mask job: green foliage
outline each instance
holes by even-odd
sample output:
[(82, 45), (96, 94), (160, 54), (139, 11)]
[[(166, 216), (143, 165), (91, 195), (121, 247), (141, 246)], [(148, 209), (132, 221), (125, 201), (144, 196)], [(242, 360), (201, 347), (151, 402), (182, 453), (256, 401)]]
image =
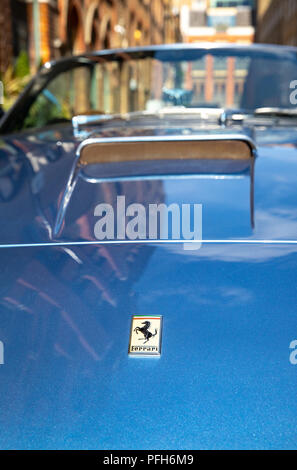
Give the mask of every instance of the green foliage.
[(29, 59), (28, 55), (26, 51), (21, 51), (16, 61), (14, 70), (16, 79), (17, 78), (21, 78), (25, 77), (30, 74), (30, 70)]
[(29, 81), (30, 79), (30, 72), (28, 56), (26, 52), (21, 52), (19, 56), (16, 61), (15, 66), (10, 65), (2, 75), (0, 78), (3, 84), (4, 98), (3, 108), (6, 112), (12, 105)]
[(33, 104), (24, 122), (24, 128), (41, 127), (51, 123), (58, 122), (63, 122), (71, 120), (72, 115), (69, 107), (68, 103), (64, 102), (61, 104), (56, 104), (48, 100), (48, 98), (41, 93)]

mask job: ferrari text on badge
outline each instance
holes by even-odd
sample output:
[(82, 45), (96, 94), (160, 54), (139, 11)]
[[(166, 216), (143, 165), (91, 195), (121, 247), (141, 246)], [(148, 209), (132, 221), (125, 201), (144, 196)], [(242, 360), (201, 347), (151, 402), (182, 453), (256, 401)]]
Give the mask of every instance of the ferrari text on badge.
[(132, 317), (130, 337), (129, 350), (129, 355), (150, 356), (160, 356), (161, 352), (162, 324), (162, 316), (138, 316), (136, 315)]

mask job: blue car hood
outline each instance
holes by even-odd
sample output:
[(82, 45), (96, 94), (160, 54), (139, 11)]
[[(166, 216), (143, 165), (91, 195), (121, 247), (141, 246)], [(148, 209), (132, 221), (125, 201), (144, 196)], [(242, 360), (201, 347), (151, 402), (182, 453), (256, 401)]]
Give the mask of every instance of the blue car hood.
[[(58, 202), (67, 181), (77, 143), (67, 138), (67, 133), (52, 137), (51, 133), (32, 137), (16, 136), (3, 139), (0, 244), (27, 243), (26, 247), (1, 248), (0, 297), (0, 339), (4, 347), (4, 364), (0, 364), (0, 447), (28, 449), (141, 449), (296, 448), (296, 393), (297, 369), (290, 361), (290, 344), (297, 338), (296, 315), (296, 289), (297, 246), (294, 242), (297, 232), (296, 133), (293, 129), (288, 135), (276, 129), (256, 135), (258, 154), (255, 169), (255, 228), (250, 224), (249, 178), (224, 180), (167, 179), (104, 183), (90, 187), (85, 183), (73, 194), (59, 246), (38, 246), (38, 243), (50, 243)], [(130, 202), (158, 201), (203, 204), (203, 240), (237, 240), (236, 243), (204, 243), (198, 251), (186, 251), (181, 244), (63, 245), (63, 241), (93, 240), (94, 204), (103, 200), (113, 201), (118, 194), (124, 194)], [(163, 343), (161, 358), (132, 358), (127, 355), (132, 315), (163, 315)], [(254, 240), (271, 241), (267, 243), (249, 243)]]

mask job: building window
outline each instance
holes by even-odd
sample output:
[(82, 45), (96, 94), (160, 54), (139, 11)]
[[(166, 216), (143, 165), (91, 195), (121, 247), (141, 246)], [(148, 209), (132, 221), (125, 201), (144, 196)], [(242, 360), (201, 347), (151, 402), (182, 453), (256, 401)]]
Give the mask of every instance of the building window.
[(207, 19), (207, 25), (210, 27), (216, 27), (214, 28), (221, 27), (230, 27), (235, 26), (236, 22), (236, 16), (232, 15), (232, 16), (221, 15), (223, 16), (215, 15), (209, 15)]
[(212, 0), (211, 2), (211, 6), (212, 8), (225, 7), (230, 7), (247, 6), (254, 7), (254, 0)]

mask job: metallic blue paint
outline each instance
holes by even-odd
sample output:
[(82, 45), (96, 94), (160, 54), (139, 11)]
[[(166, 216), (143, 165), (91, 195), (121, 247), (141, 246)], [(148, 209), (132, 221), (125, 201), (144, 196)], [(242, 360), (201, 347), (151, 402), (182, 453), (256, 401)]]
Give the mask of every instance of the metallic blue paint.
[[(145, 244), (0, 248), (0, 338), (5, 348), (5, 364), (0, 366), (0, 448), (42, 449), (148, 449), (223, 448), (284, 449), (297, 447), (297, 412), (296, 403), (297, 369), (289, 361), (289, 343), (297, 338), (296, 305), (297, 245), (288, 243), (260, 245), (247, 242), (256, 240), (297, 241), (297, 130), (273, 126), (250, 129), (258, 148), (255, 169), (255, 229), (251, 229), (248, 196), (249, 179), (166, 179), (112, 182), (96, 184), (81, 181), (75, 190), (59, 242), (93, 241), (94, 205), (103, 200), (114, 201), (117, 195), (124, 194), (129, 202), (203, 203), (203, 239), (242, 239), (244, 243), (205, 243), (199, 251), (184, 251), (181, 244)], [(0, 149), (0, 245), (18, 243), (50, 243), (58, 204), (66, 184), (78, 142), (73, 139), (71, 127), (60, 126), (56, 129), (2, 137)], [(132, 314), (164, 315), (162, 357), (156, 360), (131, 358), (127, 356), (130, 322)], [(193, 125), (192, 132), (199, 132), (199, 126)]]
[[(93, 448), (100, 449), (163, 448), (296, 448), (296, 368), (289, 363), (289, 343), (296, 335), (296, 247), (265, 247), (205, 245), (197, 253), (185, 252), (177, 247), (157, 247), (141, 246), (100, 248), (86, 247), (72, 249), (75, 256), (60, 248), (35, 248), (7, 250), (1, 254), (1, 264), (8, 267), (1, 275), (1, 336), (5, 346), (5, 365), (0, 367), (1, 393), (1, 448)], [(127, 352), (131, 314), (164, 314), (163, 353), (159, 360), (142, 360), (128, 357)]]

